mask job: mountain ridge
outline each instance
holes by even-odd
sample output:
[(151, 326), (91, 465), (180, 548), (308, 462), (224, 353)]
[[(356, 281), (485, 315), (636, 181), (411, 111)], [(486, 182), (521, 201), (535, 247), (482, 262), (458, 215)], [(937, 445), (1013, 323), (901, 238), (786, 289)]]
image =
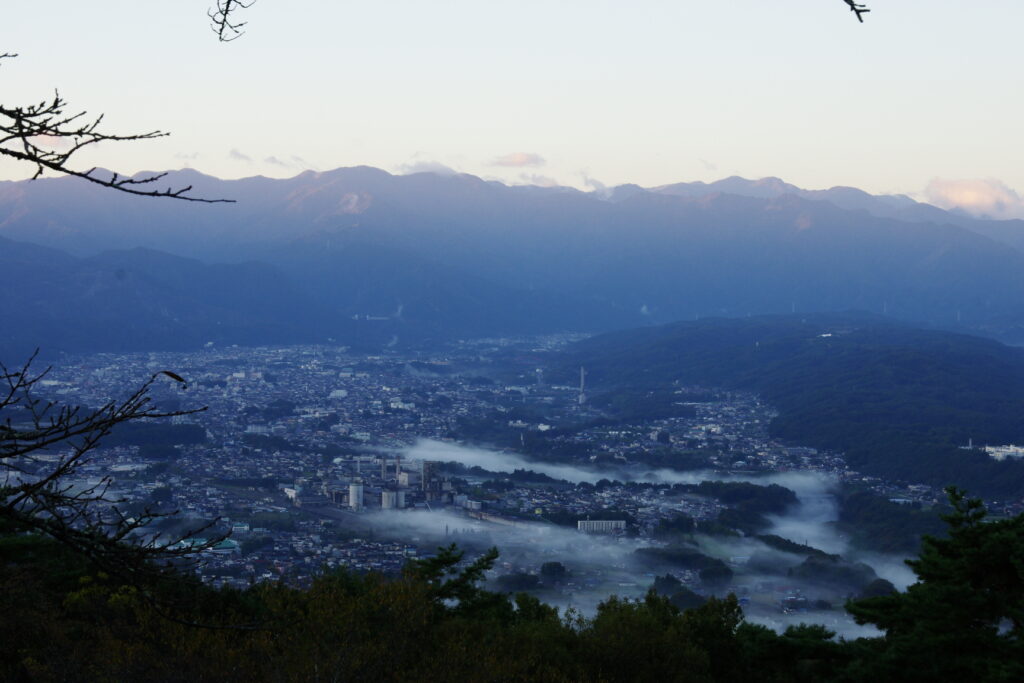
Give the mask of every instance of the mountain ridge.
[[(979, 232), (953, 224), (907, 221), (844, 208), (816, 193), (872, 198), (847, 188), (798, 193), (781, 180), (748, 181), (739, 178), (660, 191), (625, 185), (604, 195), (560, 188), (514, 187), (468, 175), (392, 174), (369, 166), (303, 173), (284, 180), (261, 177), (224, 181), (192, 171), (170, 173), (165, 182), (193, 185), (197, 196), (236, 198), (236, 204), (205, 205), (116, 195), (71, 178), (0, 184), (0, 236), (57, 248), (81, 258), (141, 247), (199, 260), (206, 265), (259, 262), (275, 270), (304, 301), (330, 319), (358, 316), (382, 319), (401, 309), (405, 319), (380, 326), (380, 340), (567, 331), (592, 332), (699, 317), (858, 309), (883, 312), (927, 326), (950, 328), (1012, 340), (1024, 340), (1024, 252)], [(921, 206), (900, 198), (873, 198), (874, 206)], [(1017, 231), (1015, 222), (989, 222), (1003, 230)]]

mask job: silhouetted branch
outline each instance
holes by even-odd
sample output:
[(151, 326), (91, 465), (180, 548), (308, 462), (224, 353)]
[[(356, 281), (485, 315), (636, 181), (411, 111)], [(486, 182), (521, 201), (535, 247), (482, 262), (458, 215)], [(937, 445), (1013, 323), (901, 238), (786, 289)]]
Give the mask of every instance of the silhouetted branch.
[[(0, 155), (27, 163), (35, 167), (34, 180), (48, 170), (73, 176), (110, 188), (131, 194), (152, 197), (165, 197), (207, 203), (229, 202), (233, 200), (200, 198), (189, 196), (192, 186), (158, 189), (152, 186), (165, 177), (166, 173), (139, 178), (124, 177), (116, 173), (102, 173), (95, 167), (85, 171), (77, 170), (69, 166), (73, 156), (81, 150), (101, 142), (120, 142), (144, 140), (163, 137), (169, 134), (159, 131), (129, 135), (110, 134), (100, 130), (103, 115), (92, 118), (85, 112), (70, 114), (66, 112), (67, 103), (56, 90), (52, 98), (27, 106), (7, 106), (0, 103)], [(2, 53), (0, 60), (17, 56), (9, 53)]]
[(212, 23), (212, 28), (221, 42), (229, 42), (235, 40), (244, 33), (243, 28), (248, 22), (233, 22), (233, 15), (241, 9), (246, 9), (252, 6), (255, 0), (246, 3), (239, 0), (216, 0), (216, 7), (208, 11), (208, 15)]
[[(34, 389), (49, 371), (32, 372), (33, 355), (20, 369), (10, 369), (0, 364), (0, 520), (18, 530), (35, 532), (54, 539), (91, 561), (98, 569), (131, 582), (149, 580), (180, 570), (182, 562), (195, 565), (197, 555), (223, 541), (226, 535), (200, 538), (220, 520), (214, 520), (187, 531), (168, 536), (151, 531), (153, 523), (178, 513), (162, 511), (149, 505), (131, 515), (123, 507), (127, 500), (110, 495), (111, 476), (104, 476), (94, 483), (82, 484), (79, 475), (93, 449), (121, 423), (194, 414), (206, 408), (165, 412), (152, 408), (149, 390), (160, 374), (184, 383), (176, 374), (165, 370), (154, 374), (126, 400), (109, 402), (95, 411), (84, 412), (78, 407), (61, 406), (34, 396)], [(51, 450), (46, 459), (38, 457)]]
[[(211, 27), (221, 42), (231, 42), (244, 34), (243, 27), (247, 26), (247, 22), (233, 21), (234, 14), (241, 9), (245, 9), (254, 4), (255, 0), (251, 0), (247, 3), (237, 0), (216, 0), (216, 7), (208, 11), (208, 15), (211, 21)], [(843, 0), (855, 14), (859, 22), (863, 23), (864, 19), (862, 15), (870, 12), (866, 5), (857, 3), (853, 0)]]
[(855, 2), (855, 0), (843, 0), (850, 8), (851, 12), (855, 13), (857, 20), (861, 23), (865, 22), (862, 15), (871, 11), (865, 5)]

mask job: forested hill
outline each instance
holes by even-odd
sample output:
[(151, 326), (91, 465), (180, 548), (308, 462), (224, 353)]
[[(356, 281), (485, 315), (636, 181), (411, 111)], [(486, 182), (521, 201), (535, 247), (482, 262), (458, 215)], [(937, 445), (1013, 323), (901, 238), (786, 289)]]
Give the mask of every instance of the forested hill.
[(771, 427), (773, 435), (802, 444), (845, 451), (851, 467), (868, 474), (944, 485), (953, 483), (991, 495), (1024, 495), (1024, 463), (996, 462), (980, 451), (959, 449), (973, 438), (975, 445), (1024, 443), (1024, 351), (981, 338), (914, 328), (866, 314), (828, 314), (801, 316), (770, 316), (740, 319), (707, 319), (596, 336), (572, 346), (562, 361), (566, 377), (582, 364), (595, 391), (620, 387), (658, 388), (675, 383), (697, 384), (755, 391), (781, 411)]

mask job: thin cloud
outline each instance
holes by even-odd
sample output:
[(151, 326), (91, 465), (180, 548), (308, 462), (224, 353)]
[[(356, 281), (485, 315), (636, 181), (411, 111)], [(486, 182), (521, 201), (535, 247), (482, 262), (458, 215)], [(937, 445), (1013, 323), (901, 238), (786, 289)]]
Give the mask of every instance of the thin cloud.
[(231, 160), (238, 161), (251, 164), (253, 162), (252, 158), (240, 151), (236, 148), (233, 148), (229, 151), (228, 156)]
[(981, 180), (949, 180), (937, 178), (931, 181), (923, 193), (927, 202), (946, 210), (959, 210), (977, 217), (1000, 219), (1024, 218), (1024, 199), (1021, 195), (1001, 181), (993, 179)]
[(30, 137), (30, 141), (35, 145), (59, 152), (68, 150), (72, 148), (73, 144), (71, 140), (65, 137), (52, 135), (38, 135)]
[(273, 155), (263, 158), (263, 163), (269, 165), (284, 169), (293, 170), (316, 170), (314, 166), (301, 157), (296, 155), (291, 155), (284, 158)]
[(458, 171), (437, 161), (430, 161), (424, 160), (401, 165), (397, 168), (401, 173), (406, 175), (418, 173), (431, 173), (439, 175), (448, 176), (458, 175)]
[(584, 187), (590, 188), (593, 193), (600, 197), (605, 198), (610, 195), (611, 191), (604, 183), (592, 177), (585, 171), (581, 173)]
[(523, 183), (540, 187), (548, 188), (559, 187), (560, 183), (555, 179), (551, 177), (538, 174), (531, 174), (523, 173), (518, 177)]
[(701, 163), (705, 170), (709, 171), (714, 172), (718, 170), (718, 166), (710, 161), (701, 158), (697, 160)]
[(490, 165), (493, 166), (518, 168), (533, 167), (540, 167), (546, 165), (546, 161), (540, 154), (521, 152), (515, 152), (497, 158), (492, 161)]

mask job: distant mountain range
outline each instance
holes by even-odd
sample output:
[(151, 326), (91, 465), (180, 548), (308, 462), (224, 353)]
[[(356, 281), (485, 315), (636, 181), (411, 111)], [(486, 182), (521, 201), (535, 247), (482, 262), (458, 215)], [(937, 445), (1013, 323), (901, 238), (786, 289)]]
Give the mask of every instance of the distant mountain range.
[(862, 211), (876, 217), (916, 223), (930, 223), (962, 227), (1024, 251), (1024, 220), (994, 220), (980, 219), (959, 211), (947, 211), (926, 203), (918, 202), (905, 195), (873, 195), (852, 187), (836, 187), (826, 190), (805, 190), (771, 177), (752, 181), (737, 177), (732, 177), (711, 183), (681, 183), (652, 188), (655, 192), (693, 198), (715, 193), (732, 194), (772, 200), (789, 194), (812, 201), (823, 201), (849, 211)]
[(236, 199), (234, 204), (207, 205), (125, 196), (67, 178), (0, 184), (0, 317), (0, 343), (11, 349), (37, 345), (68, 350), (191, 347), (196, 344), (332, 340), (371, 346), (465, 336), (563, 331), (598, 331), (701, 317), (863, 309), (936, 327), (957, 329), (1024, 342), (1024, 221), (984, 221), (896, 196), (873, 196), (850, 187), (808, 192), (774, 179), (679, 184), (647, 189), (625, 185), (600, 193), (489, 182), (469, 175), (395, 174), (358, 166), (276, 180), (259, 177), (226, 182), (188, 170), (171, 173), (165, 183), (194, 186), (199, 196)]

